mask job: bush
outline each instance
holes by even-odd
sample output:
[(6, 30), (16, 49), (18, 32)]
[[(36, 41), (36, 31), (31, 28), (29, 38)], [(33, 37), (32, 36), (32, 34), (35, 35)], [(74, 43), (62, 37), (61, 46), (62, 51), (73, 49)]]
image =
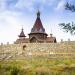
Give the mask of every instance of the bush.
[(11, 71), (11, 75), (18, 75), (19, 73), (19, 69), (17, 67), (13, 67)]

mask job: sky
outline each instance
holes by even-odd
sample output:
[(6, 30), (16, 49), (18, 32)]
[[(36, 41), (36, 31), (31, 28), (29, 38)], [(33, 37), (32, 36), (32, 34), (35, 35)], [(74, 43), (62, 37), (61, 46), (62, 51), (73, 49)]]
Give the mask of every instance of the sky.
[(28, 37), (28, 35), (31, 31), (31, 29), (33, 26), (35, 22), (37, 16), (36, 15), (37, 11), (40, 10), (41, 16), (41, 20), (46, 32), (48, 35), (49, 37), (51, 32), (53, 35), (54, 36), (55, 36), (58, 42), (60, 42), (62, 38), (65, 42), (66, 41), (69, 39), (72, 41), (75, 41), (75, 36), (70, 34), (71, 33), (67, 33), (59, 27), (60, 22), (61, 23), (66, 23), (70, 22), (70, 23), (75, 20), (75, 13), (64, 9), (65, 8), (64, 6), (66, 2), (68, 2), (72, 4), (74, 4), (75, 0), (0, 0), (0, 43), (8, 43), (6, 42), (13, 43), (17, 39), (19, 34), (20, 34), (22, 27), (24, 28), (24, 32), (27, 37)]

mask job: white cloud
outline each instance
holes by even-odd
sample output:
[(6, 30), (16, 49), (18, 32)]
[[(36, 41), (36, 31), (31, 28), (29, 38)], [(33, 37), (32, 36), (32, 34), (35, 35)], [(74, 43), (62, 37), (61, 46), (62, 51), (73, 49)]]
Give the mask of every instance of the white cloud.
[(66, 0), (60, 0), (56, 8), (54, 9), (58, 11), (60, 10), (63, 10), (64, 9), (65, 1)]
[(31, 9), (33, 5), (33, 0), (27, 1), (29, 0), (19, 0), (16, 5), (15, 7), (22, 9), (29, 8)]
[[(56, 3), (56, 0), (0, 0), (0, 10), (9, 10), (7, 9), (13, 10), (17, 9), (21, 10), (25, 10), (26, 9), (30, 11), (34, 11), (36, 7), (37, 10), (38, 6), (41, 10), (41, 6), (43, 10), (44, 6), (48, 6), (53, 5)], [(59, 4), (59, 6), (60, 6), (60, 5)], [(58, 6), (58, 8), (59, 8), (59, 7)]]
[[(49, 6), (55, 3), (57, 1), (55, 0), (18, 0), (18, 1), (15, 6), (17, 8), (25, 10), (25, 8), (29, 10), (30, 11), (34, 11), (34, 10), (38, 9), (38, 7), (41, 9), (43, 9), (45, 5), (48, 6)], [(54, 3), (54, 1), (55, 1), (55, 2)], [(35, 9), (35, 8), (36, 8), (37, 9)]]
[(6, 12), (0, 13), (0, 33), (1, 37), (0, 38), (0, 43), (1, 41), (5, 43), (5, 42), (10, 41), (11, 42), (15, 40), (16, 39), (19, 32), (21, 28), (21, 21), (18, 20), (19, 17), (16, 15), (19, 13), (11, 14), (11, 12), (7, 11)]
[[(16, 20), (18, 19), (17, 16), (18, 18), (18, 13), (15, 12), (14, 14), (9, 11), (5, 11), (5, 12), (0, 13), (0, 21), (2, 22), (6, 22), (6, 26), (7, 25), (11, 26), (9, 25), (16, 27), (19, 22), (19, 21)], [(16, 19), (16, 18), (17, 18), (17, 19)]]

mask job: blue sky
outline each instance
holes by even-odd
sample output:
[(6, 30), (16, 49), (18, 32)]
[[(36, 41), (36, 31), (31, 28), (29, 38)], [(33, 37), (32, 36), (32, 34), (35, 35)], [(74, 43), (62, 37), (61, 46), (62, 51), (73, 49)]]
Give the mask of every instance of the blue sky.
[(0, 0), (0, 44), (1, 42), (5, 43), (8, 42), (12, 43), (17, 39), (19, 34), (20, 34), (22, 26), (23, 26), (24, 30), (26, 36), (28, 37), (29, 32), (30, 34), (31, 29), (33, 26), (36, 19), (36, 14), (38, 9), (40, 10), (41, 14), (41, 18), (43, 25), (45, 29), (49, 36), (51, 32), (52, 33), (54, 34), (52, 35), (56, 37), (58, 42), (62, 39), (65, 41), (68, 40), (69, 37), (71, 40), (75, 40), (75, 36), (71, 36), (69, 33), (65, 33), (59, 26), (58, 24), (61, 23), (65, 22), (66, 23), (74, 21), (75, 17), (75, 13), (73, 13), (70, 11), (65, 10), (64, 8), (64, 4), (67, 2), (72, 3), (72, 5), (75, 1), (75, 0)]

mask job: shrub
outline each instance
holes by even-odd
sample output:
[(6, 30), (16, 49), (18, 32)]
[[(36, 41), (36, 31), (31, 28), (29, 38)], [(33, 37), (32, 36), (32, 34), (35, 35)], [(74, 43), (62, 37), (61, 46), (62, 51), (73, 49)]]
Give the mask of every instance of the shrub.
[(18, 75), (19, 73), (19, 69), (17, 67), (13, 67), (11, 71), (11, 75)]

